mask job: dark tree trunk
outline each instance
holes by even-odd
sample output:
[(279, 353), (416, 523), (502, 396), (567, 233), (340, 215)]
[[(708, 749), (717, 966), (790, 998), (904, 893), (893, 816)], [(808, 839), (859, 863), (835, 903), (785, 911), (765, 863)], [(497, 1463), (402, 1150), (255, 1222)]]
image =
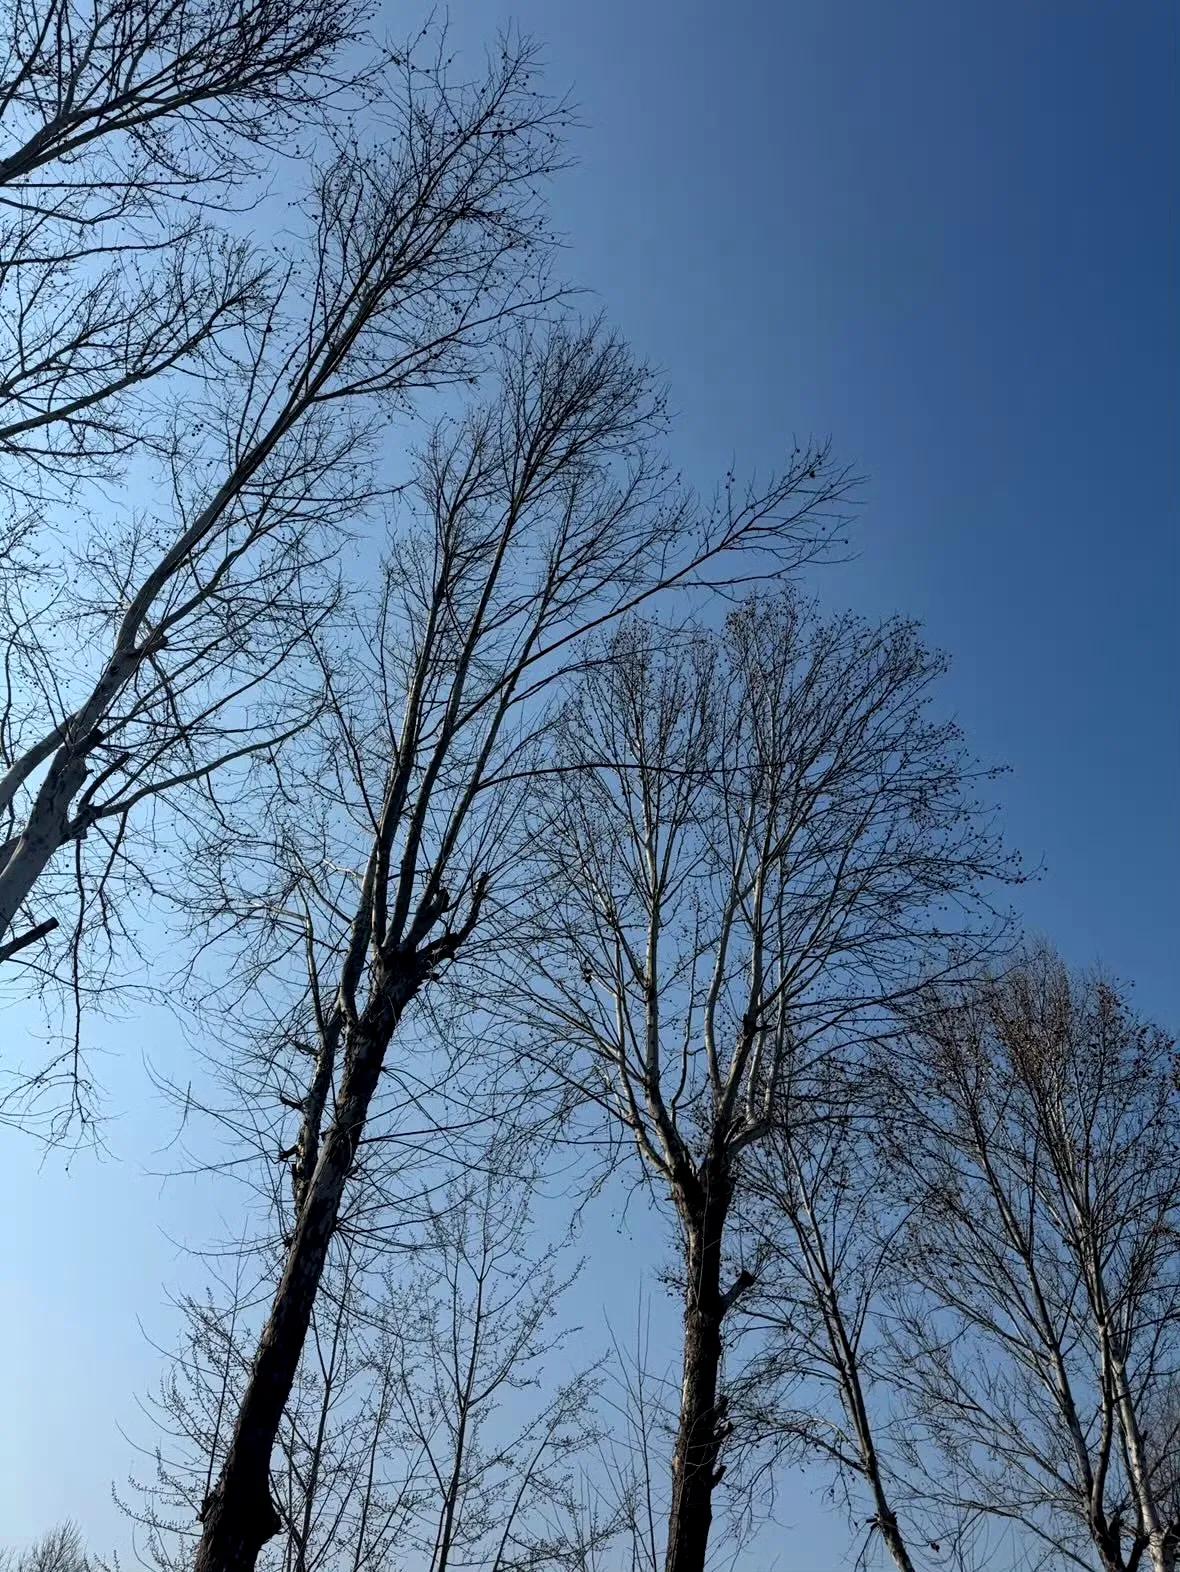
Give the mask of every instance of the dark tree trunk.
[(412, 975), (375, 990), (378, 996), (347, 1036), (345, 1070), (336, 1115), (323, 1143), (289, 1246), (284, 1271), (259, 1342), (223, 1469), (201, 1512), (202, 1530), (193, 1572), (252, 1572), (261, 1548), (282, 1526), (270, 1493), (270, 1458), (300, 1360), (346, 1186), (389, 1042), (414, 988)]
[(720, 1450), (729, 1428), (718, 1386), (723, 1343), (722, 1322), (735, 1293), (725, 1294), (721, 1286), (723, 1236), (733, 1191), (724, 1161), (711, 1160), (705, 1164), (698, 1195), (677, 1197), (685, 1236), (687, 1272), (682, 1396), (673, 1463), (673, 1489), (665, 1564), (666, 1572), (703, 1572), (712, 1520), (712, 1495), (724, 1469), (717, 1467)]
[(899, 1572), (915, 1572), (898, 1520), (887, 1496), (884, 1477), (877, 1451), (861, 1378), (858, 1354), (846, 1331), (843, 1313), (829, 1278), (828, 1285), (832, 1294), (831, 1335), (837, 1339), (836, 1348), (839, 1365), (843, 1372), (844, 1400), (856, 1432), (864, 1473), (876, 1505), (875, 1524)]
[(878, 1509), (876, 1523), (890, 1555), (900, 1572), (914, 1572), (914, 1568), (896, 1518), (885, 1501), (882, 1493), (878, 1489), (877, 1494)]

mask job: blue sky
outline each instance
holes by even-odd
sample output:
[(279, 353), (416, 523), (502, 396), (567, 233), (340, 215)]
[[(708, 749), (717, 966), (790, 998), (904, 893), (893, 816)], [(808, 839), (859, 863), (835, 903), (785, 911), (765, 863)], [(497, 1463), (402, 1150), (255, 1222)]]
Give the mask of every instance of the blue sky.
[[(519, 0), (514, 6), (452, 0), (456, 44), (473, 49), (509, 15), (545, 43), (551, 87), (571, 86), (584, 123), (553, 196), (570, 278), (593, 289), (608, 316), (667, 376), (677, 414), (673, 457), (705, 488), (728, 467), (771, 467), (797, 433), (831, 433), (837, 453), (868, 476), (856, 562), (818, 574), (814, 587), (831, 604), (917, 615), (956, 661), (945, 694), (981, 754), (1013, 766), (1001, 789), (1011, 839), (1045, 874), (1020, 895), (1021, 912), (1078, 963), (1099, 959), (1135, 981), (1142, 1008), (1180, 1026), (1177, 657), (1180, 337), (1176, 9), (1170, 1), (955, 4), (940, 0), (730, 0), (722, 7), (657, 0)], [(167, 1291), (192, 1274), (174, 1240), (205, 1234), (227, 1199), (158, 1183), (161, 1110), (148, 1094), (140, 1053), (180, 1054), (162, 1018), (102, 1032), (119, 1054), (103, 1068), (116, 1111), (109, 1160), (37, 1161), (29, 1145), (0, 1131), (0, 1176), (13, 1214), (0, 1263), (0, 1343), (10, 1361), (0, 1442), (0, 1537), (20, 1538), (71, 1511), (101, 1548), (123, 1535), (108, 1490), (135, 1462), (116, 1425), (147, 1432), (134, 1407), (158, 1366), (138, 1324), (167, 1340)], [(616, 1255), (596, 1267), (579, 1319), (602, 1322), (599, 1297), (636, 1291), (639, 1256), (603, 1214), (589, 1242)], [(799, 1494), (799, 1572), (824, 1572), (844, 1562), (814, 1534), (817, 1507)], [(122, 1259), (112, 1267), (103, 1231), (116, 1215)], [(387, 14), (395, 33), (407, 26), (401, 6)]]
[[(831, 433), (837, 451), (868, 476), (857, 563), (815, 577), (823, 597), (867, 612), (916, 614), (956, 660), (948, 695), (979, 750), (1014, 767), (1004, 792), (1012, 838), (1047, 874), (1021, 903), (1030, 918), (1082, 963), (1100, 956), (1136, 979), (1143, 1006), (1176, 1017), (1179, 730), (1177, 715), (1179, 294), (1176, 10), (1166, 3), (827, 3), (605, 4), (532, 4), (513, 13), (547, 42), (555, 82), (572, 77), (588, 128), (578, 139), (581, 165), (557, 185), (558, 218), (569, 235), (571, 272), (596, 288), (610, 317), (668, 374), (678, 415), (676, 458), (706, 486), (736, 457), (738, 468), (772, 464), (794, 431)], [(464, 37), (475, 32), (493, 7), (452, 7)]]

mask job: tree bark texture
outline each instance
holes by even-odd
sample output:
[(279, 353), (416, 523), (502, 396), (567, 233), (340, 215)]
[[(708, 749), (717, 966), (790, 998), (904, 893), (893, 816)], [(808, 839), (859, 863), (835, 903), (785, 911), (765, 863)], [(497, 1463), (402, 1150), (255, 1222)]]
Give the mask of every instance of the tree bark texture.
[(724, 1470), (718, 1466), (719, 1451), (729, 1430), (724, 1401), (718, 1390), (723, 1343), (721, 1326), (729, 1303), (721, 1288), (723, 1235), (732, 1196), (731, 1182), (720, 1162), (707, 1163), (700, 1198), (677, 1197), (685, 1235), (687, 1269), (682, 1397), (673, 1461), (673, 1488), (664, 1572), (704, 1572), (712, 1516), (712, 1494)]

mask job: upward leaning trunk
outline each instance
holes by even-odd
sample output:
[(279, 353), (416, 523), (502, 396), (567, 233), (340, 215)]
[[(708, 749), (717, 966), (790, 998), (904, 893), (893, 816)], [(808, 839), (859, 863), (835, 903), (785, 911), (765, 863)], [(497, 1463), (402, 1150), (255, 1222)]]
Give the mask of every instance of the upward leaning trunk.
[(721, 1447), (729, 1428), (718, 1386), (723, 1345), (722, 1322), (735, 1293), (724, 1294), (721, 1285), (723, 1236), (732, 1194), (728, 1178), (719, 1167), (705, 1186), (702, 1200), (695, 1206), (680, 1198), (680, 1211), (685, 1236), (687, 1276), (685, 1306), (682, 1398), (673, 1461), (673, 1487), (665, 1565), (666, 1572), (703, 1572), (712, 1520), (712, 1495), (723, 1471), (718, 1465)]
[(385, 990), (378, 1006), (371, 1007), (347, 1036), (345, 1070), (336, 1115), (325, 1139), (296, 1221), (282, 1277), (259, 1341), (221, 1475), (201, 1510), (202, 1532), (194, 1563), (194, 1572), (253, 1572), (261, 1548), (282, 1526), (270, 1493), (270, 1458), (302, 1354), (346, 1186), (388, 1044), (413, 989), (411, 979), (393, 989)]

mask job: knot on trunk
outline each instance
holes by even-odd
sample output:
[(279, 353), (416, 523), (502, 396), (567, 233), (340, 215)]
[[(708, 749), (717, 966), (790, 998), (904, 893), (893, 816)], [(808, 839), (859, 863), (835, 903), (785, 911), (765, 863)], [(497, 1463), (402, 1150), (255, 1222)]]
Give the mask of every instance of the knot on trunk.
[(755, 1284), (756, 1278), (744, 1268), (729, 1289), (722, 1294), (720, 1302), (722, 1316), (726, 1313), (743, 1293)]
[(707, 1430), (708, 1444), (715, 1455), (734, 1430), (734, 1424), (728, 1416), (729, 1404), (728, 1394), (722, 1393), (715, 1406), (708, 1411), (704, 1417)]

